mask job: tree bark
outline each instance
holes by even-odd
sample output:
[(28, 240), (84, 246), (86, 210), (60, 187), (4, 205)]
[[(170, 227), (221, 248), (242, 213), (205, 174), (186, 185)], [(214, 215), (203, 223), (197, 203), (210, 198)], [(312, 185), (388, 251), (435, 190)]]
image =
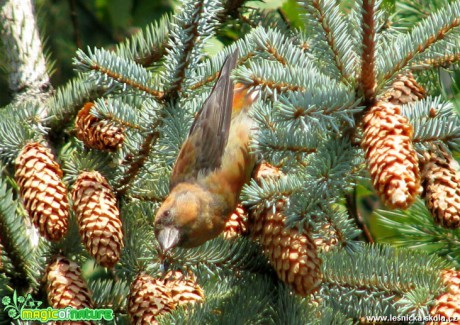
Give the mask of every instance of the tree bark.
[(45, 59), (37, 25), (32, 0), (0, 0), (0, 22), (1, 26), (0, 35), (5, 49), (5, 53), (9, 75), (8, 77), (9, 87), (13, 97), (13, 104), (26, 101), (44, 102), (51, 92), (52, 88), (47, 71)]

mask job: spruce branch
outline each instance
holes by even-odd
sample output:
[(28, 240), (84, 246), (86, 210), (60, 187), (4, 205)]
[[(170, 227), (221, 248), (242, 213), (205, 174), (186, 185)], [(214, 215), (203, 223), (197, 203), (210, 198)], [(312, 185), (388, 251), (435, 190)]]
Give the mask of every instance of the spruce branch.
[[(133, 181), (139, 173), (141, 169), (144, 165), (150, 153), (152, 147), (161, 135), (156, 131), (152, 132), (147, 134), (137, 154), (134, 159), (130, 156), (126, 157), (121, 163), (121, 165), (127, 165), (128, 167), (125, 173), (122, 178), (118, 181), (117, 186), (116, 192), (118, 197), (123, 196), (128, 190)], [(160, 120), (159, 120), (151, 126), (153, 130), (157, 129), (160, 124)]]
[[(189, 60), (190, 53), (192, 50), (195, 42), (197, 42), (198, 35), (197, 31), (198, 27), (198, 21), (204, 8), (204, 0), (196, 1), (192, 8), (184, 9), (184, 16), (187, 9), (192, 11), (191, 17), (186, 17), (188, 16), (178, 18), (173, 31), (175, 37), (170, 39), (170, 50), (169, 55), (172, 61), (176, 64), (171, 71), (172, 83), (168, 86), (168, 99), (177, 97), (178, 93), (181, 89), (182, 83), (185, 77), (185, 71), (188, 67), (190, 63)], [(177, 53), (178, 51), (175, 47), (179, 45), (183, 45), (182, 53)], [(180, 40), (184, 44), (177, 44)], [(190, 3), (186, 3), (190, 7)], [(175, 57), (179, 54), (179, 58)], [(187, 33), (180, 38), (184, 33)], [(182, 30), (183, 32), (179, 34)]]
[[(264, 275), (250, 274), (240, 274), (236, 276), (229, 276), (219, 281), (210, 281), (204, 278), (201, 282), (206, 295), (206, 303), (199, 304), (195, 305), (192, 311), (187, 308), (179, 308), (171, 313), (158, 318), (159, 324), (163, 325), (190, 324), (285, 324), (281, 322), (274, 321), (281, 316), (279, 310), (280, 306), (275, 305), (274, 301), (276, 301), (282, 288), (273, 277)], [(290, 322), (286, 322), (290, 324), (297, 324)]]
[(254, 50), (255, 54), (260, 54), (265, 57), (274, 58), (279, 63), (284, 66), (292, 66), (309, 68), (315, 60), (309, 54), (304, 52), (298, 45), (297, 42), (293, 42), (288, 36), (274, 29), (267, 29), (263, 27), (258, 27), (251, 32), (250, 37), (256, 46)]
[(94, 107), (92, 107), (90, 111), (91, 115), (102, 120), (112, 121), (121, 126), (139, 131), (146, 131), (147, 127), (149, 127), (148, 121), (142, 121), (142, 118), (135, 109), (134, 107), (127, 103), (123, 102), (119, 99), (110, 98), (105, 100), (98, 99), (95, 103)]
[(101, 49), (95, 49), (93, 50), (89, 49), (87, 54), (80, 50), (78, 50), (74, 61), (77, 71), (84, 72), (89, 72), (89, 78), (100, 84), (105, 84), (107, 88), (114, 86), (120, 86), (124, 89), (128, 87), (141, 91), (154, 97), (159, 101), (163, 101), (164, 93), (153, 85), (149, 72), (136, 63), (118, 56), (114, 53)]
[(48, 100), (47, 105), (49, 108), (49, 119), (44, 121), (44, 126), (52, 128), (54, 133), (59, 133), (76, 114), (78, 109), (82, 108), (85, 103), (94, 99), (102, 95), (106, 90), (103, 86), (99, 86), (94, 82), (89, 82), (82, 77), (84, 76), (77, 76), (69, 81), (67, 84), (57, 89), (56, 94)]
[(425, 151), (429, 146), (431, 142), (436, 142), (441, 141), (447, 144), (453, 150), (459, 150), (460, 146), (460, 120), (454, 110), (454, 106), (449, 102), (445, 102), (439, 97), (429, 97), (424, 99), (402, 106), (402, 114), (408, 118), (413, 127), (414, 131), (412, 142), (415, 144), (417, 149), (421, 152)]
[(250, 206), (275, 207), (277, 201), (284, 197), (288, 197), (297, 191), (299, 191), (304, 185), (297, 175), (288, 175), (279, 179), (261, 179), (259, 183), (252, 179), (251, 179), (250, 183), (243, 188), (240, 199), (242, 204)]
[[(252, 33), (247, 35), (244, 39), (237, 41), (235, 45), (230, 45), (218, 54), (213, 57), (206, 60), (195, 69), (190, 77), (191, 79), (189, 88), (192, 93), (203, 87), (209, 86), (213, 82), (219, 77), (220, 70), (227, 56), (234, 52), (238, 48), (239, 52), (238, 65), (242, 65), (255, 56), (255, 46)], [(187, 97), (191, 94), (184, 94), (184, 97)]]
[(121, 313), (126, 313), (126, 298), (129, 293), (129, 283), (124, 280), (100, 279), (96, 279), (98, 280), (89, 281), (88, 286), (93, 294), (92, 298), (95, 304), (99, 308), (104, 308), (111, 309), (115, 312)]
[[(47, 70), (43, 48), (39, 35), (32, 1), (28, 0), (0, 0), (0, 6), (1, 38), (6, 50), (5, 52), (8, 63), (9, 77), (9, 88), (13, 93), (14, 101), (18, 103), (26, 101), (30, 101), (43, 102), (48, 98), (52, 90)], [(46, 117), (46, 111), (42, 112)]]
[(170, 32), (174, 19), (169, 14), (165, 14), (160, 20), (149, 25), (124, 42), (117, 45), (115, 52), (126, 59), (134, 60), (135, 62), (140, 64), (145, 67), (150, 66), (155, 62), (159, 61), (163, 57), (166, 52), (166, 48), (168, 43), (168, 37), (170, 36)]
[(385, 49), (382, 52), (378, 63), (379, 69), (382, 73), (381, 77), (385, 80), (392, 78), (399, 71), (408, 65), (412, 60), (417, 58), (417, 55), (424, 52), (437, 42), (445, 38), (451, 32), (455, 32), (455, 28), (460, 26), (460, 1), (453, 1), (441, 9), (421, 21), (408, 33), (401, 34)]
[(12, 192), (7, 187), (3, 179), (0, 179), (0, 234), (4, 251), (13, 265), (14, 269), (10, 270), (4, 270), (6, 274), (10, 277), (16, 288), (21, 288), (27, 291), (31, 287), (35, 288), (38, 287), (40, 275), (43, 267), (37, 257), (44, 253), (43, 243), (40, 243), (39, 236), (32, 224), (27, 222), (23, 217), (18, 215), (18, 209), (17, 202), (13, 200)]
[(156, 249), (158, 247), (153, 230), (151, 221), (152, 213), (157, 207), (157, 205), (147, 202), (142, 201), (132, 202), (123, 198), (120, 205), (123, 228), (123, 232), (128, 240), (125, 241), (125, 248), (120, 260), (122, 268), (116, 269), (118, 277), (122, 279), (127, 277), (132, 279), (140, 272), (149, 269), (156, 271), (160, 269), (158, 253)]
[[(83, 79), (82, 74), (70, 80), (65, 86), (59, 88), (54, 96), (49, 100), (47, 104), (50, 108), (50, 119), (45, 122), (47, 126), (52, 126), (54, 133), (59, 133), (62, 128), (75, 116), (76, 110), (81, 108), (84, 103), (95, 99), (101, 96), (108, 90), (108, 86), (97, 82), (95, 80), (91, 82), (87, 79)], [(127, 60), (133, 60), (138, 63), (147, 66), (160, 59), (165, 52), (167, 41), (173, 18), (165, 14), (159, 22), (152, 23), (144, 29), (116, 47), (115, 54)], [(160, 99), (162, 94), (159, 90), (157, 94)], [(160, 84), (154, 82), (151, 84)]]
[(47, 128), (43, 128), (43, 108), (40, 103), (31, 104), (28, 102), (24, 102), (16, 105), (7, 106), (7, 109), (1, 111), (0, 118), (0, 137), (3, 141), (0, 141), (0, 158), (7, 163), (12, 163), (17, 156), (24, 145), (32, 139), (39, 140), (47, 133)]
[(328, 90), (314, 89), (307, 89), (303, 92), (294, 92), (284, 93), (280, 95), (277, 102), (273, 105), (275, 110), (274, 114), (277, 121), (284, 121), (292, 127), (301, 127), (306, 125), (320, 129), (325, 131), (331, 128), (337, 131), (341, 128), (344, 121), (351, 126), (354, 125), (353, 114), (361, 111), (361, 107), (356, 107), (358, 103), (354, 98), (354, 94), (349, 92), (337, 93), (338, 97), (331, 96)]
[(348, 80), (354, 75), (357, 61), (357, 55), (353, 47), (352, 38), (348, 30), (347, 22), (340, 10), (339, 5), (336, 1), (328, 0), (303, 0), (302, 3), (309, 14), (307, 17), (307, 25), (311, 25), (315, 42), (314, 48), (319, 47), (325, 47), (321, 43), (326, 43), (327, 48), (325, 53), (334, 64), (336, 69), (335, 73), (340, 81), (344, 81)]
[(460, 61), (460, 53), (457, 53), (453, 54), (449, 54), (442, 56), (430, 58), (426, 58), (423, 60), (415, 62), (411, 65), (411, 70), (416, 70), (414, 71), (421, 70), (430, 69), (434, 69), (442, 67), (445, 68)]
[(344, 92), (348, 91), (344, 85), (336, 82), (332, 79), (318, 71), (312, 63), (306, 62), (302, 67), (294, 66), (289, 66), (285, 67), (279, 62), (254, 60), (249, 62), (248, 66), (239, 67), (234, 73), (235, 77), (243, 83), (249, 86), (262, 88), (270, 96), (290, 91), (303, 92), (307, 89), (327, 90), (333, 96), (339, 96)]
[(171, 263), (176, 264), (181, 267), (200, 268), (212, 275), (218, 275), (220, 276), (237, 271), (242, 271), (262, 273), (271, 273), (272, 271), (265, 256), (260, 251), (260, 247), (253, 242), (245, 238), (237, 238), (233, 240), (227, 240), (221, 237), (212, 240), (201, 246), (194, 249), (178, 249), (168, 258)]
[(375, 245), (363, 245), (353, 252), (345, 250), (334, 251), (324, 255), (322, 268), (324, 277), (323, 286), (320, 292), (322, 297), (327, 297), (326, 304), (338, 308), (347, 314), (356, 318), (369, 315), (376, 311), (384, 315), (391, 313), (401, 315), (414, 315), (423, 316), (428, 313), (427, 304), (446, 289), (438, 275), (440, 270), (448, 268), (450, 263), (436, 256), (421, 253), (420, 251), (394, 249), (389, 246)]
[(365, 104), (369, 106), (373, 104), (375, 100), (376, 80), (375, 54), (376, 38), (375, 5), (375, 0), (363, 0), (361, 27), (362, 46), (361, 63), (360, 88), (364, 97)]
[(220, 0), (203, 0), (197, 1), (183, 0), (182, 5), (182, 11), (177, 15), (171, 31), (171, 36), (168, 45), (167, 54), (165, 58), (165, 70), (163, 77), (167, 85), (165, 87), (166, 94), (165, 95), (166, 101), (171, 100), (178, 100), (179, 93), (191, 86), (182, 84), (188, 80), (189, 67), (194, 67), (199, 61), (201, 54), (200, 52), (206, 40), (213, 35), (215, 28), (219, 22), (218, 17), (223, 8)]
[(405, 211), (398, 210), (394, 211), (389, 211), (379, 210), (375, 212), (376, 224), (380, 229), (384, 230), (375, 235), (380, 242), (390, 244), (396, 247), (400, 247), (403, 249), (419, 249), (431, 254), (446, 257), (456, 263), (457, 267), (460, 265), (460, 233), (456, 230), (447, 229), (435, 223), (434, 219), (426, 207), (423, 200), (418, 199), (410, 209)]

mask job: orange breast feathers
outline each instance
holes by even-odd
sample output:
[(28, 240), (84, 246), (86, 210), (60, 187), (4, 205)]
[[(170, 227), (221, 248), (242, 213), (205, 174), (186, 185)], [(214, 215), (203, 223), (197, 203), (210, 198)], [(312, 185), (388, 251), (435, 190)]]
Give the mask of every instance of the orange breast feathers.
[[(255, 158), (249, 151), (250, 135), (254, 127), (254, 123), (247, 113), (248, 106), (240, 107), (233, 116), (230, 128), (228, 141), (222, 159), (221, 167), (202, 179), (212, 185), (210, 187), (210, 191), (227, 191), (231, 193), (235, 196), (235, 202), (238, 198), (241, 190), (245, 183), (249, 181), (251, 173), (255, 163)], [(250, 103), (246, 98), (241, 98), (240, 103)]]

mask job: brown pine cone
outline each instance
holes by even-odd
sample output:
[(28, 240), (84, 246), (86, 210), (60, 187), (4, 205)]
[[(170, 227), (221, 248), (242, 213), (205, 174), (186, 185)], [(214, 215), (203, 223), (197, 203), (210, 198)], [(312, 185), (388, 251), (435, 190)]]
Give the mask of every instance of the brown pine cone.
[(443, 281), (448, 287), (448, 292), (451, 294), (456, 295), (460, 297), (460, 271), (456, 271), (455, 269), (451, 269), (447, 270), (443, 270), (441, 274)]
[(435, 219), (435, 221), (445, 227), (454, 229), (460, 227), (460, 175), (459, 166), (456, 160), (445, 150), (438, 146), (433, 146), (425, 155), (422, 165), (422, 177), (423, 195), (427, 207)]
[(186, 275), (179, 271), (169, 271), (165, 277), (164, 282), (170, 291), (172, 299), (174, 303), (175, 307), (182, 305), (203, 301), (204, 299), (204, 293), (202, 289), (196, 281), (196, 278), (194, 274), (190, 272), (188, 275)]
[(96, 170), (91, 172), (84, 172), (80, 174), (73, 187), (72, 192), (73, 208), (76, 214), (80, 234), (84, 244), (89, 252), (96, 260), (101, 265), (105, 267), (113, 267), (119, 260), (123, 243), (123, 239), (122, 224), (119, 216), (119, 212), (116, 199), (112, 189), (106, 179)]
[(244, 235), (247, 231), (247, 213), (242, 205), (238, 203), (238, 206), (230, 217), (225, 226), (224, 233), (223, 231), (224, 238), (229, 239)]
[(256, 165), (252, 174), (252, 176), (256, 181), (260, 183), (260, 180), (265, 179), (279, 179), (283, 174), (280, 170), (280, 169), (266, 162), (263, 162), (257, 165)]
[(427, 325), (433, 325), (437, 324), (448, 325), (460, 325), (460, 271), (450, 270), (444, 270), (441, 274), (443, 281), (447, 286), (448, 288), (447, 292), (443, 294), (436, 299), (435, 303), (430, 312), (430, 315), (436, 317), (444, 317), (444, 319), (457, 319), (457, 321), (429, 322), (428, 321)]
[(77, 134), (77, 138), (84, 142), (87, 147), (100, 150), (111, 151), (115, 151), (123, 144), (124, 138), (123, 129), (111, 122), (99, 119), (90, 114), (90, 110), (95, 104), (91, 102), (87, 102), (79, 112), (76, 119), (75, 124)]
[(318, 237), (314, 238), (314, 242), (319, 252), (328, 252), (338, 245), (339, 244), (339, 240), (337, 236), (337, 232), (331, 224), (325, 224), (320, 231), (318, 235), (320, 235)]
[(130, 286), (130, 293), (128, 297), (128, 314), (132, 324), (138, 325), (157, 324), (155, 317), (169, 312), (174, 309), (175, 305), (171, 295), (170, 287), (169, 289), (162, 280), (154, 278), (146, 274), (140, 273)]
[[(305, 296), (315, 291), (321, 283), (322, 275), (320, 269), (322, 260), (318, 257), (316, 245), (308, 233), (300, 231), (295, 228), (286, 228), (285, 223), (286, 218), (283, 212), (284, 202), (279, 201), (275, 209), (270, 207), (261, 211), (255, 211), (250, 215), (251, 221), (251, 231), (253, 238), (261, 244), (265, 253), (280, 279), (292, 288), (299, 295)], [(280, 177), (281, 172), (276, 168), (271, 169), (269, 164), (265, 163), (258, 167), (255, 176), (256, 181), (259, 181), (263, 178), (275, 178)]]
[(364, 133), (361, 145), (364, 150), (368, 167), (374, 187), (385, 205), (391, 208), (407, 209), (415, 200), (417, 196), (421, 191), (420, 182), (420, 176), (417, 156), (412, 143), (412, 138), (413, 130), (406, 117), (400, 115), (400, 107), (389, 103), (379, 102), (364, 116), (363, 123), (363, 127)]
[(53, 241), (58, 241), (64, 236), (68, 229), (69, 207), (67, 196), (67, 190), (64, 184), (61, 180), (63, 173), (50, 150), (39, 143), (33, 142), (25, 145), (19, 154), (15, 162), (15, 178), (20, 190), (20, 195), (22, 199), (24, 207), (36, 228), (38, 228), (40, 234), (48, 240)]
[(400, 105), (405, 104), (412, 102), (417, 101), (426, 97), (426, 92), (424, 88), (417, 83), (412, 73), (407, 71), (406, 73), (398, 75), (395, 79), (390, 89), (384, 96), (384, 100), (396, 105)]
[[(58, 257), (55, 261), (48, 265), (44, 278), (48, 302), (50, 306), (56, 309), (63, 309), (67, 307), (71, 307), (76, 309), (93, 308), (93, 304), (91, 298), (91, 294), (84, 279), (82, 277), (80, 267), (74, 262), (62, 257)], [(63, 324), (91, 324), (91, 322), (79, 321), (67, 321), (59, 323)]]

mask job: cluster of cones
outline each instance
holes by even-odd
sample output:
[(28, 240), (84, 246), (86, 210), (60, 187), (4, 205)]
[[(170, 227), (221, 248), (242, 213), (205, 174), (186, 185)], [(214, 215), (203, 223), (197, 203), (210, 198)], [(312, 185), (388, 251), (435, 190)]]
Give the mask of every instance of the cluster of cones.
[[(19, 187), (24, 207), (41, 236), (51, 241), (60, 241), (68, 230), (69, 220), (69, 204), (67, 196), (67, 190), (62, 180), (62, 170), (49, 149), (40, 143), (33, 142), (25, 145), (16, 160), (16, 167), (15, 178)], [(123, 238), (122, 227), (116, 200), (114, 193), (106, 179), (97, 171), (82, 172), (78, 177), (70, 193), (73, 201), (73, 207), (78, 223), (80, 235), (87, 250), (101, 266), (112, 267), (118, 262), (123, 244)]]
[[(401, 114), (401, 105), (423, 98), (426, 94), (410, 74), (398, 76), (390, 92), (368, 110), (362, 121), (363, 137), (361, 142), (373, 184), (383, 203), (390, 208), (407, 209), (421, 193), (427, 206), (438, 223), (449, 228), (458, 228), (460, 224), (460, 180), (459, 167), (447, 148), (439, 144), (434, 144), (419, 159), (412, 143), (413, 130), (407, 118)], [(338, 244), (337, 240), (313, 239), (307, 229), (287, 228), (285, 224), (286, 217), (283, 212), (286, 203), (281, 200), (274, 206), (249, 212), (240, 205), (228, 222), (223, 236), (229, 239), (241, 235), (247, 235), (258, 242), (281, 280), (291, 287), (298, 294), (305, 296), (315, 291), (321, 282), (321, 260), (318, 255), (318, 251), (327, 251)], [(62, 170), (49, 149), (37, 142), (26, 144), (16, 159), (16, 171), (15, 176), (25, 208), (40, 234), (50, 241), (60, 241), (67, 231), (69, 220), (69, 204), (66, 187), (62, 181)], [(123, 232), (115, 195), (107, 180), (97, 171), (80, 173), (70, 193), (82, 240), (88, 251), (102, 267), (112, 267), (118, 262), (123, 246)], [(134, 324), (153, 323), (156, 316), (169, 312), (179, 305), (202, 300), (204, 296), (193, 275), (169, 274), (163, 278), (155, 278), (143, 273), (134, 280), (128, 300), (128, 312)], [(50, 305), (56, 308), (66, 305), (80, 308), (92, 306), (89, 292), (81, 278), (78, 265), (64, 258), (59, 258), (48, 266), (46, 277)], [(91, 148), (110, 151), (116, 150), (124, 141), (123, 130), (115, 125), (98, 119), (89, 113), (93, 103), (87, 103), (79, 113), (76, 120), (77, 137)], [(276, 168), (267, 164), (261, 164), (255, 174), (255, 180), (283, 177), (282, 173)], [(451, 292), (440, 298), (432, 313), (442, 314), (454, 297), (458, 298), (458, 293)], [(334, 231), (329, 224), (328, 232)]]
[[(179, 271), (171, 271), (163, 276), (156, 278), (144, 273), (139, 274), (131, 284), (130, 293), (127, 299), (127, 311), (132, 324), (156, 324), (155, 318), (171, 311), (177, 307), (202, 301), (204, 298), (204, 293), (200, 286), (197, 284), (195, 276), (191, 273), (185, 274)], [(48, 302), (51, 307), (58, 309), (70, 307), (78, 309), (87, 308), (94, 308), (94, 304), (91, 297), (91, 293), (81, 274), (78, 264), (64, 257), (57, 257), (49, 264), (45, 273), (44, 279)], [(89, 322), (68, 322), (68, 324), (89, 324)]]
[[(401, 105), (416, 101), (425, 97), (425, 91), (415, 80), (411, 73), (397, 76), (389, 92), (367, 112), (363, 119), (363, 136), (361, 145), (365, 153), (366, 160), (373, 184), (382, 202), (389, 208), (407, 209), (421, 193), (427, 206), (437, 223), (445, 227), (454, 229), (460, 227), (460, 180), (459, 167), (446, 146), (440, 143), (432, 143), (419, 159), (413, 145), (413, 129), (407, 118), (401, 115)], [(433, 107), (428, 118), (436, 117), (436, 111)]]

